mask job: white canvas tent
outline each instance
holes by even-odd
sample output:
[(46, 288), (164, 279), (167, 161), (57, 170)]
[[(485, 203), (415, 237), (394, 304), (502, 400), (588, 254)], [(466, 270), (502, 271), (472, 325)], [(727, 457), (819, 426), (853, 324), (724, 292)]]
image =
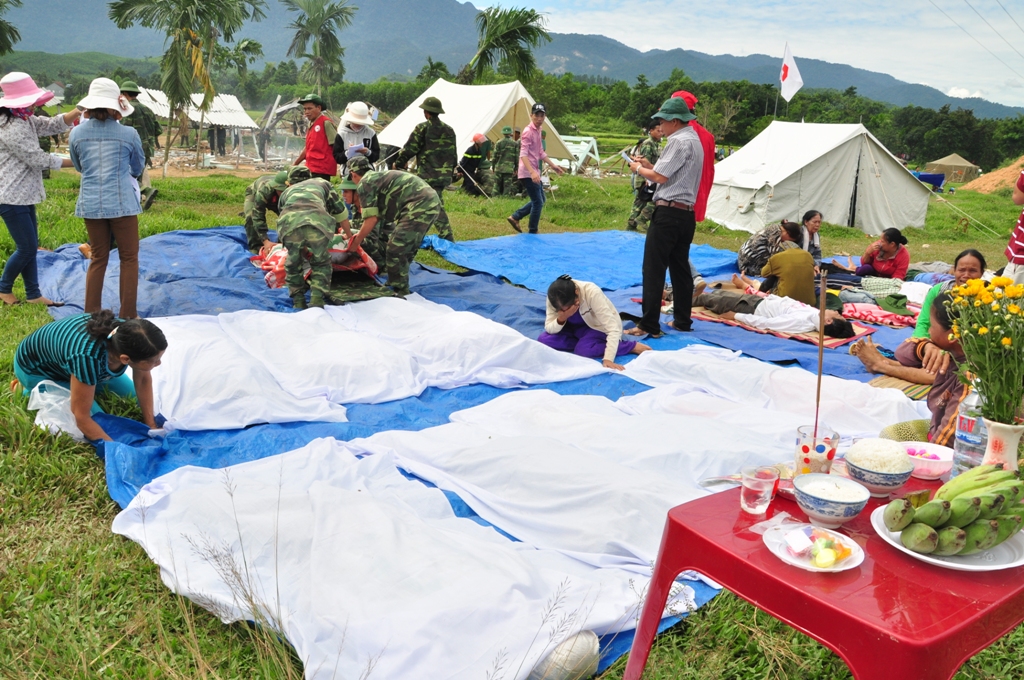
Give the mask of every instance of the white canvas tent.
[(827, 222), (855, 227), (869, 234), (878, 234), (887, 228), (923, 227), (930, 193), (863, 125), (794, 123), (775, 121), (744, 147), (716, 165), (715, 181), (709, 197), (706, 217), (729, 228), (753, 232), (782, 219), (797, 221), (809, 209), (819, 210)]
[[(218, 126), (231, 128), (258, 129), (259, 127), (251, 118), (234, 95), (219, 94), (215, 96), (212, 106), (205, 114), (201, 114), (199, 107), (203, 100), (203, 94), (192, 94), (193, 105), (188, 110), (188, 116), (191, 121), (199, 124), (201, 116), (204, 126)], [(170, 115), (170, 107), (166, 96), (162, 91), (140, 88), (138, 99), (147, 106), (159, 117), (167, 119)]]
[[(419, 105), (428, 97), (438, 97), (446, 113), (441, 115), (441, 119), (455, 130), (459, 157), (471, 145), (473, 134), (483, 133), (494, 143), (502, 138), (501, 129), (506, 126), (523, 128), (530, 123), (530, 112), (534, 99), (520, 82), (492, 85), (460, 85), (439, 79), (387, 126), (378, 136), (380, 144), (403, 147), (414, 128), (425, 119)], [(545, 120), (547, 154), (553, 159), (576, 160), (549, 120)]]

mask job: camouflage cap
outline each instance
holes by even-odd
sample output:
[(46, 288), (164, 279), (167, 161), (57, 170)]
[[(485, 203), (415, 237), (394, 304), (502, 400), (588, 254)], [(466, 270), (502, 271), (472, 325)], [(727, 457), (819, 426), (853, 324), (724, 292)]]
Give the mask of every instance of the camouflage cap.
[(372, 163), (364, 156), (359, 155), (354, 157), (347, 162), (346, 166), (350, 172), (361, 176), (372, 170)]
[(308, 167), (301, 165), (296, 165), (287, 169), (287, 185), (293, 185), (312, 178), (312, 174)]
[(325, 104), (322, 98), (318, 95), (314, 93), (310, 93), (303, 97), (298, 100), (299, 104), (311, 103), (324, 109)]
[(441, 101), (436, 97), (428, 97), (420, 104), (420, 108), (425, 111), (437, 114), (441, 114), (445, 113), (442, 107)]
[(513, 131), (511, 126), (504, 126), (501, 131), (503, 135), (510, 135), (514, 132)]
[(139, 94), (141, 91), (139, 87), (135, 81), (130, 81), (130, 80), (122, 83), (119, 89), (121, 93)]
[(272, 185), (275, 190), (281, 191), (287, 188), (287, 180), (288, 170), (280, 170), (274, 177), (272, 181)]
[(338, 187), (341, 190), (355, 190), (358, 188), (356, 184), (349, 179), (344, 179), (339, 182)]

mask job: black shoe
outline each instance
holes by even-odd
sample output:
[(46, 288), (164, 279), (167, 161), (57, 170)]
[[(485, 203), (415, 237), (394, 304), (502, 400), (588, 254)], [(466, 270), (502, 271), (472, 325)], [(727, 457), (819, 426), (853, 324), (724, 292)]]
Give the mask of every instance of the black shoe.
[(152, 189), (145, 197), (142, 206), (143, 211), (147, 211), (151, 206), (154, 200), (158, 193), (158, 189)]

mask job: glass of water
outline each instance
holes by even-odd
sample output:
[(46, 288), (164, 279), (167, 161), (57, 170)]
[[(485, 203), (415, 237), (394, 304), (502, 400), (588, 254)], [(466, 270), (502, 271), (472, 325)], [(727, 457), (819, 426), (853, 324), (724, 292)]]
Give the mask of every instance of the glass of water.
[(740, 500), (742, 510), (755, 515), (765, 514), (770, 503), (774, 497), (779, 481), (779, 471), (773, 467), (750, 467), (742, 469), (742, 484)]

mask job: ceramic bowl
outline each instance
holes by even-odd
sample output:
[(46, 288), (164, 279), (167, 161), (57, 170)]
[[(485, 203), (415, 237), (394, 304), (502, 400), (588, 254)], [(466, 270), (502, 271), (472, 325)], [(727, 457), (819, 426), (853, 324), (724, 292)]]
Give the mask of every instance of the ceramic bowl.
[(888, 497), (891, 493), (901, 488), (909, 479), (913, 471), (913, 467), (904, 472), (898, 473), (877, 472), (855, 465), (847, 459), (846, 463), (847, 473), (850, 478), (858, 482), (869, 490), (872, 496), (882, 498)]
[[(857, 482), (838, 475), (815, 473), (798, 475), (793, 481), (795, 494), (798, 505), (814, 525), (834, 530), (858, 515), (865, 507), (870, 497), (869, 490)], [(833, 500), (828, 490), (834, 490), (850, 498), (844, 500)]]
[[(915, 465), (911, 475), (919, 479), (936, 480), (947, 474), (952, 469), (954, 452), (952, 448), (925, 442), (904, 442), (909, 456)], [(937, 458), (930, 458), (914, 455), (911, 451), (920, 454), (935, 456)]]

